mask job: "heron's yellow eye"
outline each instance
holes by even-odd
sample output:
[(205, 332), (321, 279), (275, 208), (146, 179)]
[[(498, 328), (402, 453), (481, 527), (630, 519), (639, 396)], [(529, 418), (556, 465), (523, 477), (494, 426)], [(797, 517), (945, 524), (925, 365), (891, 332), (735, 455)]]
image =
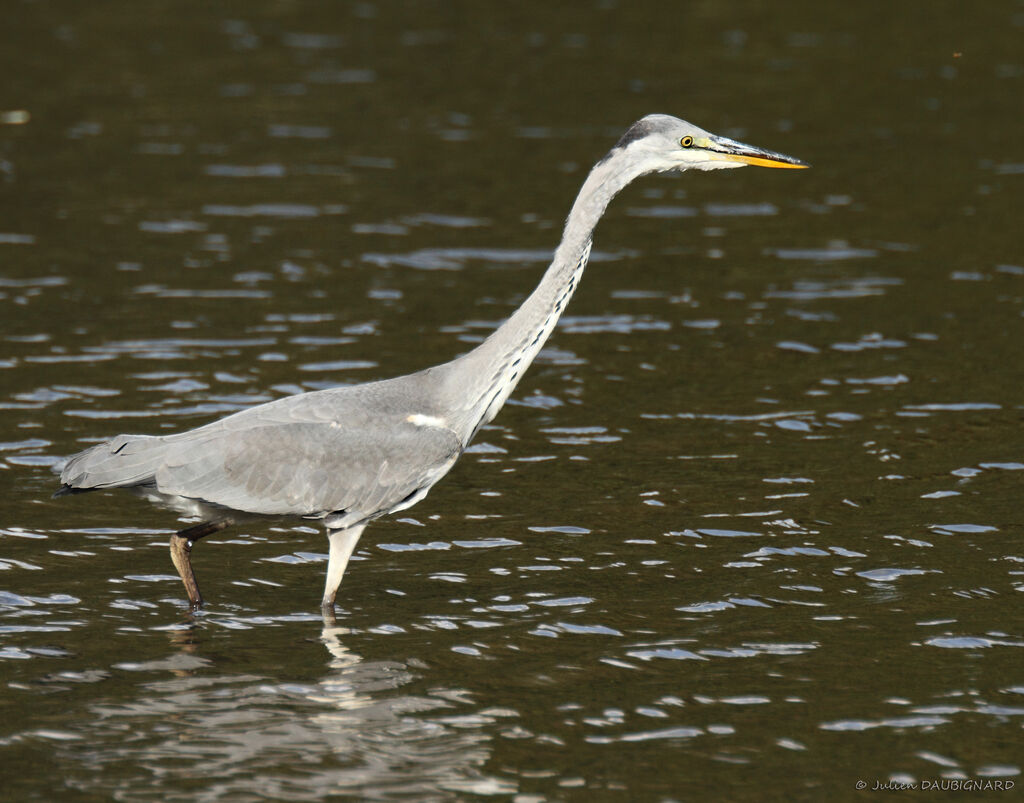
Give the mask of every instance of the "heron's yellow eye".
[(693, 137), (689, 136), (684, 136), (680, 141), (681, 146), (684, 148), (689, 148), (693, 145), (694, 141)]

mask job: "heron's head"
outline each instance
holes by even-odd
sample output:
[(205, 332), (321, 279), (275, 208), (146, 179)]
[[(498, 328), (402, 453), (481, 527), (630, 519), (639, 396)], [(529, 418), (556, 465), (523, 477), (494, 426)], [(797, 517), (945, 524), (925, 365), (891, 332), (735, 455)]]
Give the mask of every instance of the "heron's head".
[(668, 115), (653, 114), (644, 117), (629, 128), (613, 150), (621, 150), (635, 161), (643, 172), (681, 171), (690, 169), (709, 170), (740, 167), (747, 165), (780, 168), (809, 168), (807, 163), (780, 153), (765, 150), (710, 133), (685, 121)]

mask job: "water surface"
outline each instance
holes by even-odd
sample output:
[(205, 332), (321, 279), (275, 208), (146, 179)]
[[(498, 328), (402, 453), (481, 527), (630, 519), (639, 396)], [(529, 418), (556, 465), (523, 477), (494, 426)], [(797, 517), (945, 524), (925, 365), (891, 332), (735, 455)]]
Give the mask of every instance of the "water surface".
[[(1024, 269), (1019, 237), (1023, 6), (991, 2), (964, 17), (957, 3), (890, 7), (697, 3), (665, 16), (664, 4), (176, 4), (169, 6), (21, 2), (11, 8), (2, 36), (8, 86), (0, 110), (0, 645), (2, 790), (9, 799), (231, 800), (290, 799), (736, 800), (854, 798), (857, 784), (963, 779), (1020, 788), (1021, 665), (1021, 327)], [(559, 328), (504, 410), (442, 483), (419, 506), (369, 527), (340, 592), (338, 622), (325, 624), (317, 611), (327, 550), (321, 531), (285, 522), (248, 524), (201, 543), (194, 558), (209, 607), (190, 617), (166, 550), (176, 518), (127, 495), (100, 494), (53, 500), (52, 466), (74, 451), (121, 432), (171, 433), (282, 395), (409, 372), (467, 351), (519, 305), (541, 274), (584, 174), (631, 121), (653, 110), (678, 114), (712, 130), (810, 160), (813, 171), (748, 170), (641, 180), (615, 201), (597, 233), (591, 267)]]

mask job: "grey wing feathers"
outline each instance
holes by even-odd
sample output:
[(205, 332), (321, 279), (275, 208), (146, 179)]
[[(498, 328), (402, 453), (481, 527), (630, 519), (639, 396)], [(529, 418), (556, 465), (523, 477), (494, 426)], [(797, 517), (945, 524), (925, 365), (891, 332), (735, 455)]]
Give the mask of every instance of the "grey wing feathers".
[(152, 485), (162, 495), (200, 500), (247, 513), (320, 517), (344, 511), (346, 524), (378, 516), (424, 491), (444, 475), (462, 451), (463, 445), (453, 430), (440, 426), (418, 426), (399, 410), (424, 409), (413, 399), (401, 399), (385, 390), (400, 390), (398, 383), (380, 383), (370, 395), (369, 386), (290, 397), (249, 409), (185, 433), (156, 437), (123, 435), (70, 458), (60, 479), (72, 489)]
[(245, 430), (212, 432), (201, 439), (173, 443), (155, 478), (159, 492), (199, 499), (236, 510), (268, 515), (320, 516), (347, 510), (355, 521), (377, 516), (425, 486), (429, 487), (446, 472), (462, 450), (454, 433), (440, 429), (425, 430), (408, 424), (400, 427), (347, 429), (326, 423), (291, 423)]
[(163, 438), (147, 436), (120, 435), (111, 440), (93, 447), (72, 457), (61, 470), (61, 482), (73, 489), (92, 489), (130, 486), (150, 483), (166, 452), (166, 445)]

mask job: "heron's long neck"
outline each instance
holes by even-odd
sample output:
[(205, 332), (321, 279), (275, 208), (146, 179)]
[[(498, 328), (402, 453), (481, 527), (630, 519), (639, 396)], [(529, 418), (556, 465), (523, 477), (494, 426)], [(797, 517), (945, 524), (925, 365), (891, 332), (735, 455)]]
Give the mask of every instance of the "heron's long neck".
[(640, 173), (628, 170), (620, 150), (614, 150), (594, 167), (585, 182), (568, 216), (562, 238), (551, 263), (537, 287), (516, 312), (479, 346), (446, 366), (445, 386), (452, 427), (466, 444), (481, 425), (490, 421), (504, 403), (551, 333), (576, 288), (590, 253), (593, 231), (611, 199)]

